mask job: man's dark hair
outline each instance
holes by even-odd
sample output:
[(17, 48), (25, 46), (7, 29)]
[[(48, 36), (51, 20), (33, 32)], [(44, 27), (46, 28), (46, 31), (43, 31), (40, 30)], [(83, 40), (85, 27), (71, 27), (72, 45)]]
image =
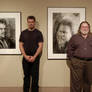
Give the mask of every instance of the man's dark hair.
[(5, 24), (7, 26), (6, 20), (4, 19), (0, 19), (0, 23)]
[(29, 16), (28, 15), (27, 20), (30, 19), (34, 19), (32, 20), (36, 21), (36, 18), (33, 16)]

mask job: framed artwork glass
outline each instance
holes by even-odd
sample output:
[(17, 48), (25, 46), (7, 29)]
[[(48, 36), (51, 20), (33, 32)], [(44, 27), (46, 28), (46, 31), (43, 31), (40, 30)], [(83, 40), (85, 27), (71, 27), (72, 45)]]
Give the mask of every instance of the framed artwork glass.
[(19, 38), (21, 30), (20, 32), (20, 25), (21, 27), (20, 22), (20, 12), (0, 12), (0, 54), (21, 54), (19, 48)]

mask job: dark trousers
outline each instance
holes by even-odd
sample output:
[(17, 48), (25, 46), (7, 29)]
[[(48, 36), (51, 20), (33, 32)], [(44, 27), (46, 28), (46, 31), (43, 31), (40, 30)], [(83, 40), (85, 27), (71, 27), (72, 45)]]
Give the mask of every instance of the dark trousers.
[[(38, 85), (39, 77), (39, 59), (36, 59), (35, 62), (32, 63), (27, 61), (27, 59), (26, 61), (24, 57), (22, 62), (23, 66), (24, 78), (23, 91), (24, 92), (29, 92), (30, 84), (31, 83), (32, 84), (31, 87), (31, 92), (38, 92), (39, 88), (38, 90), (39, 87)], [(29, 80), (33, 79), (32, 80), (32, 81)]]
[(70, 62), (70, 79), (71, 77), (70, 82), (70, 92), (91, 92), (91, 88), (92, 78), (92, 61), (88, 61), (82, 60), (76, 58), (72, 58)]

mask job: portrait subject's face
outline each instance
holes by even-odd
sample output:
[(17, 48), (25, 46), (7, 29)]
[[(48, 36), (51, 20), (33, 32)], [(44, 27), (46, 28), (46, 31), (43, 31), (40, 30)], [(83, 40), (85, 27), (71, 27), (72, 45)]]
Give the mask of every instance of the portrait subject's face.
[(66, 25), (63, 25), (61, 24), (58, 29), (56, 36), (57, 41), (59, 48), (64, 47), (66, 42), (68, 42), (71, 36), (71, 31), (70, 26)]
[(35, 23), (34, 19), (29, 19), (27, 20), (28, 26), (28, 28), (31, 29), (35, 28)]
[(83, 23), (81, 26), (80, 31), (83, 35), (85, 35), (89, 33), (89, 27), (87, 23)]
[(6, 25), (4, 23), (0, 23), (0, 38), (4, 38), (5, 37)]

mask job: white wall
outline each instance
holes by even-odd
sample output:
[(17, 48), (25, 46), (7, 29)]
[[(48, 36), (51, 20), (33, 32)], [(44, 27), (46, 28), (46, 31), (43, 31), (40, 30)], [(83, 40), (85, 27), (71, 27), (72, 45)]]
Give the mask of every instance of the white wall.
[[(43, 53), (41, 58), (40, 67), (40, 76), (39, 85), (42, 87), (65, 87), (69, 86), (70, 80), (70, 73), (68, 68), (66, 64), (66, 60), (48, 60), (47, 57), (47, 23), (47, 8), (50, 7), (85, 7), (86, 9), (86, 19), (90, 22), (88, 23), (92, 23), (92, 1), (90, 0), (1, 0), (0, 3), (0, 11), (20, 11), (22, 14), (22, 30), (26, 28), (26, 20), (27, 16), (32, 15), (34, 15), (37, 19), (40, 25), (39, 28), (42, 32), (44, 37), (44, 44)], [(0, 87), (21, 87), (23, 82), (23, 78), (22, 63), (22, 56), (20, 55), (0, 55)]]

